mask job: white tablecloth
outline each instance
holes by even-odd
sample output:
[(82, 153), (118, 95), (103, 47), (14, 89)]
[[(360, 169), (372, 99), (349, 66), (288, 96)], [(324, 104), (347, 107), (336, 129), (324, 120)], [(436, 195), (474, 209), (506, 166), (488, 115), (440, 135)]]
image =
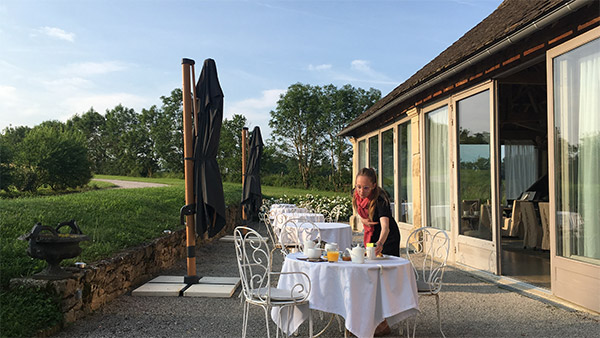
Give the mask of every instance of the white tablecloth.
[[(306, 273), (311, 280), (312, 287), (308, 306), (312, 309), (337, 314), (345, 318), (345, 327), (359, 337), (372, 337), (377, 326), (385, 319), (392, 325), (418, 313), (418, 297), (415, 276), (409, 261), (403, 258), (389, 256), (383, 259), (373, 260), (366, 260), (364, 264), (357, 264), (350, 262), (342, 261), (334, 263), (322, 262), (317, 263), (298, 260), (297, 257), (302, 253), (296, 253), (286, 256), (281, 272), (299, 271)], [(295, 307), (292, 312), (290, 322), (286, 322), (287, 318), (286, 310), (281, 312), (283, 319), (282, 327), (286, 328), (288, 333), (295, 331), (302, 322), (308, 319), (309, 311), (306, 305)], [(277, 286), (281, 288), (290, 289), (298, 282), (296, 275), (281, 275)], [(279, 324), (277, 309), (274, 309), (271, 314), (274, 321)]]
[(272, 219), (277, 215), (283, 213), (308, 213), (308, 209), (304, 208), (297, 207), (293, 206), (295, 207), (281, 207), (273, 208), (273, 206), (270, 210), (270, 216)]
[(273, 227), (281, 227), (287, 220), (292, 219), (300, 219), (313, 222), (313, 223), (320, 222), (326, 222), (323, 214), (303, 212), (299, 213), (300, 212), (292, 212), (290, 213), (281, 213), (276, 216), (273, 221)]
[(272, 204), (270, 208), (272, 209), (277, 208), (293, 207), (297, 207), (297, 205), (293, 204)]
[[(340, 250), (344, 250), (347, 248), (351, 248), (352, 242), (352, 231), (350, 225), (342, 223), (320, 222), (313, 222), (319, 228), (321, 236), (321, 240), (330, 243), (334, 242), (337, 243)], [(296, 242), (299, 243), (303, 243), (306, 239), (307, 232), (302, 233), (303, 237), (298, 242), (297, 236), (290, 238), (287, 236), (280, 237), (280, 244), (284, 245)], [(302, 227), (309, 227), (311, 223), (304, 223), (300, 222)]]

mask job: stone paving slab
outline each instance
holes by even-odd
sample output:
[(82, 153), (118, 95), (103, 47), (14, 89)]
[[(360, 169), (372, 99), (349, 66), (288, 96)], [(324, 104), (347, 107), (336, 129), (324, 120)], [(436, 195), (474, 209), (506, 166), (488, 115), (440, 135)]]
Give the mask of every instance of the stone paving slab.
[(179, 297), (180, 293), (187, 285), (182, 283), (183, 284), (171, 283), (147, 283), (132, 291), (132, 296), (159, 296), (166, 297), (164, 296), (173, 297)]
[(183, 294), (184, 297), (205, 297), (226, 298), (230, 298), (233, 294), (237, 288), (237, 285), (227, 284), (229, 285), (211, 284), (194, 284), (184, 291)]

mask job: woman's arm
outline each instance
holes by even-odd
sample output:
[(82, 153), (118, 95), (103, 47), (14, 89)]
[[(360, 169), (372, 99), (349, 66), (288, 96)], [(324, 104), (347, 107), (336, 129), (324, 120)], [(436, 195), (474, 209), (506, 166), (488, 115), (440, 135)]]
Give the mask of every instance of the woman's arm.
[(371, 227), (377, 224), (378, 224), (378, 222), (370, 221), (370, 219), (361, 217), (361, 220), (364, 226), (369, 227)]
[(387, 239), (389, 232), (389, 218), (387, 217), (380, 217), (381, 230), (379, 238), (376, 244), (375, 252), (377, 256), (378, 255), (381, 254), (383, 249), (383, 245)]

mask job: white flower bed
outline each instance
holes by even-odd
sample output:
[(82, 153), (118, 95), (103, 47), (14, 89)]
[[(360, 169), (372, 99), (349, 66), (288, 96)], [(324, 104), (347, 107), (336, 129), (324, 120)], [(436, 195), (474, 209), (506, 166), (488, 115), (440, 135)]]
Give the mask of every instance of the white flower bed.
[(260, 209), (260, 216), (269, 211), (272, 204), (295, 204), (299, 207), (307, 208), (311, 212), (320, 213), (324, 214), (327, 221), (348, 221), (352, 213), (352, 201), (350, 196), (344, 196), (328, 197), (317, 195), (307, 194), (303, 196), (290, 196), (284, 195), (278, 198), (263, 199), (262, 205)]

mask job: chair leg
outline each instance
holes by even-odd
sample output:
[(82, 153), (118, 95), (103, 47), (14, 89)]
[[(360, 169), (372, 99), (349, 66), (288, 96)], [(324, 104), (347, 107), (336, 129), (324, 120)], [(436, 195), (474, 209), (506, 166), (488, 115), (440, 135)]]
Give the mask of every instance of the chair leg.
[(440, 331), (443, 337), (445, 338), (445, 334), (443, 332), (441, 322), (440, 308), (439, 303), (439, 294), (435, 294), (436, 298), (437, 311), (439, 326)]
[(249, 303), (245, 302), (244, 303), (243, 314), (243, 318), (242, 337), (244, 338), (246, 337), (247, 325), (248, 317)]
[[(270, 338), (269, 320), (268, 313), (268, 309), (267, 307), (263, 307), (263, 309), (265, 313), (265, 321), (267, 333), (267, 337)], [(278, 336), (279, 331), (277, 329), (277, 338)]]
[(338, 323), (338, 327), (340, 332), (342, 332), (343, 328), (341, 320), (339, 315), (335, 315), (336, 319)]
[(313, 310), (309, 309), (309, 337), (313, 338), (313, 324), (312, 311)]

